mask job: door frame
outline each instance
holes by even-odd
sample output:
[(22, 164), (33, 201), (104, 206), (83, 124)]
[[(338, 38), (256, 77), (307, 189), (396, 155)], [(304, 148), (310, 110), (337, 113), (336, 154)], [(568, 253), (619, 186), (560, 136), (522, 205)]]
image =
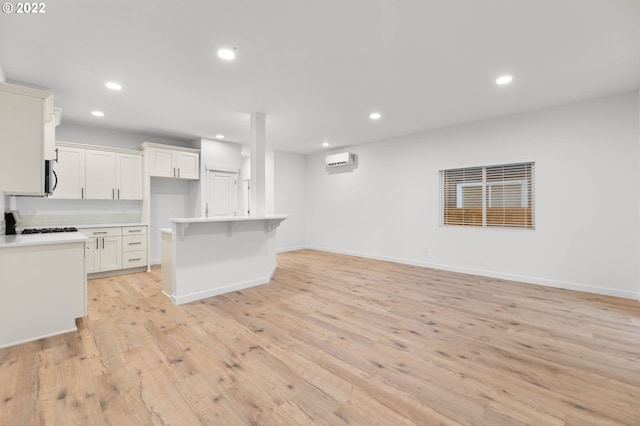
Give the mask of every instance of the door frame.
[(209, 174), (212, 172), (219, 172), (235, 174), (236, 184), (236, 207), (235, 209), (236, 213), (239, 209), (240, 187), (238, 183), (240, 179), (240, 168), (216, 164), (207, 163), (205, 166), (205, 180), (204, 191), (202, 199), (202, 210), (205, 214), (201, 216), (208, 217), (208, 213), (209, 179)]

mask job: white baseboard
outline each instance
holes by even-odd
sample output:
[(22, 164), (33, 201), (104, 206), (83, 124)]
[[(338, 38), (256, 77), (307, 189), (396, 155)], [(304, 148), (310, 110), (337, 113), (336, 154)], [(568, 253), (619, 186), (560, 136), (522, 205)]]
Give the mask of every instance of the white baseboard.
[(178, 297), (172, 295), (168, 295), (173, 303), (176, 305), (180, 305), (198, 300), (245, 289), (269, 283), (277, 269), (277, 265), (275, 265), (270, 274), (266, 277), (256, 279), (232, 284), (217, 288), (200, 292), (193, 293)]
[(284, 248), (281, 248), (277, 249), (277, 253), (281, 253), (293, 251), (302, 250), (308, 247), (305, 246), (303, 245), (301, 246), (296, 246)]
[(315, 250), (333, 253), (373, 259), (387, 261), (416, 266), (461, 273), (513, 281), (531, 284), (584, 292), (603, 295), (619, 297), (636, 300), (640, 300), (640, 292), (636, 292), (612, 289), (598, 286), (534, 277), (483, 270), (451, 265), (438, 264), (407, 259), (372, 254), (317, 246), (306, 246), (307, 249)]
[(102, 272), (98, 272), (92, 273), (87, 274), (87, 278), (88, 280), (92, 279), (109, 277), (122, 275), (126, 275), (141, 272), (147, 272), (147, 265), (138, 267), (123, 269)]

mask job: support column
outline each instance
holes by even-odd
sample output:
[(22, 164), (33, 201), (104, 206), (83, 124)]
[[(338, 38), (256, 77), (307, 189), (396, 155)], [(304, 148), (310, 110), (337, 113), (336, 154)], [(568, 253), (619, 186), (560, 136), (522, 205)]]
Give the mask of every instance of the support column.
[(264, 216), (266, 212), (266, 169), (265, 165), (266, 155), (266, 123), (265, 114), (257, 112), (251, 114), (251, 127), (250, 132), (251, 154), (251, 180), (250, 178), (251, 209), (250, 216)]

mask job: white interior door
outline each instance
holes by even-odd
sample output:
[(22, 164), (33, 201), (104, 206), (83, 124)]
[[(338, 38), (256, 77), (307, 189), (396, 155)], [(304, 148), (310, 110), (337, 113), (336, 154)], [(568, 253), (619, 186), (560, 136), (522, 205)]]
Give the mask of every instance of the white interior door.
[(212, 170), (207, 170), (207, 202), (206, 213), (207, 217), (222, 216), (237, 216), (237, 211), (238, 185), (238, 173), (227, 172)]

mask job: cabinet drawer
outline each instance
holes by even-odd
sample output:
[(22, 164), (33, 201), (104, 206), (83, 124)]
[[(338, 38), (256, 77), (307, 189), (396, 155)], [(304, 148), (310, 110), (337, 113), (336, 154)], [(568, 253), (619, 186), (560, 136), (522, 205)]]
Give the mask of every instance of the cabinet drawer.
[(123, 253), (123, 266), (122, 264), (123, 269), (143, 266), (147, 266), (147, 250), (140, 250), (136, 251), (127, 252)]
[(129, 235), (133, 235), (146, 234), (147, 230), (147, 226), (137, 226), (133, 227), (123, 227), (122, 230), (122, 235), (124, 236)]
[(95, 237), (120, 236), (122, 235), (122, 228), (118, 227), (114, 228), (92, 228), (78, 229), (81, 233), (90, 238)]
[(141, 251), (147, 249), (147, 235), (123, 235), (123, 252), (136, 251)]

